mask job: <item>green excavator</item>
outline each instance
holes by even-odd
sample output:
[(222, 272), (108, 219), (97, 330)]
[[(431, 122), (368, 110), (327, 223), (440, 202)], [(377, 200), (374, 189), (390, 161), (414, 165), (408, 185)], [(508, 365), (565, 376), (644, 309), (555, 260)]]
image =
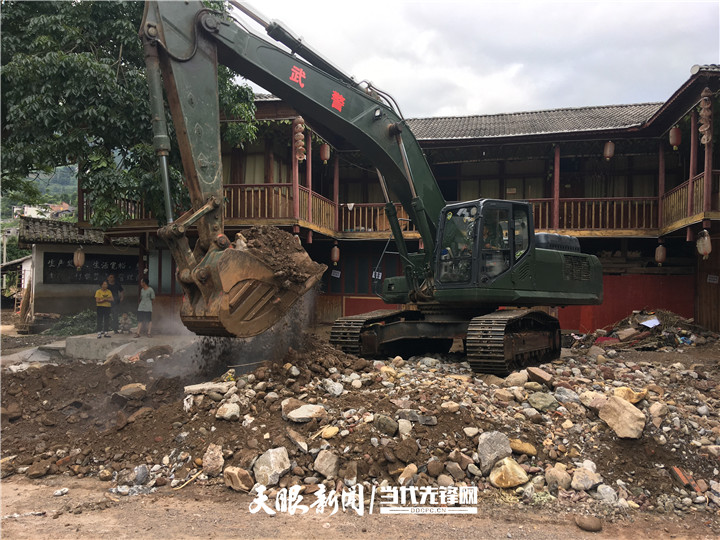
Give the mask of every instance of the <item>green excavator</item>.
[[(302, 283), (279, 282), (270, 265), (244, 248), (243, 242), (231, 242), (223, 232), (223, 203), (217, 75), (218, 61), (290, 104), (317, 133), (336, 148), (355, 148), (374, 164), (386, 202), (385, 210), (404, 270), (403, 275), (384, 279), (380, 295), (385, 302), (404, 306), (338, 319), (331, 329), (331, 343), (344, 351), (360, 355), (410, 354), (433, 351), (447, 352), (455, 340), (463, 340), (468, 361), (474, 370), (498, 375), (560, 356), (561, 338), (559, 321), (538, 307), (600, 304), (602, 300), (602, 270), (597, 257), (581, 253), (577, 238), (534, 232), (532, 206), (526, 202), (486, 199), (447, 204), (420, 147), (391, 96), (367, 82), (356, 82), (277, 21), (270, 20), (246, 3), (230, 0), (240, 15), (264, 27), (267, 37), (228, 15), (211, 10), (196, 0), (181, 2), (147, 1), (140, 33), (145, 51), (153, 120), (154, 142), (166, 191), (167, 213), (171, 216), (167, 161), (170, 145), (165, 118), (163, 86), (168, 99), (193, 208), (158, 231), (172, 251), (185, 297), (180, 316), (187, 327), (199, 334), (250, 337), (268, 330), (286, 314), (289, 308), (318, 282), (326, 268), (319, 264)], [(395, 201), (401, 203), (422, 238), (419, 249), (411, 253), (395, 210)], [(197, 241), (192, 249), (186, 233), (192, 225), (197, 228)]]

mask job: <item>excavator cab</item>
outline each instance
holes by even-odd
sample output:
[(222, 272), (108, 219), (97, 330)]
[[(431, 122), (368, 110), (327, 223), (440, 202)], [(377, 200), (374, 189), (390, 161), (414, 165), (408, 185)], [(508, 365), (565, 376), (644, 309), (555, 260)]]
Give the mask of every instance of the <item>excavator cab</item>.
[(513, 204), (506, 201), (479, 200), (449, 205), (443, 211), (444, 218), (439, 223), (436, 262), (437, 288), (464, 287), (480, 284), (488, 284), (499, 276), (507, 272), (515, 262), (529, 250), (529, 231), (530, 227), (528, 211), (523, 204)]

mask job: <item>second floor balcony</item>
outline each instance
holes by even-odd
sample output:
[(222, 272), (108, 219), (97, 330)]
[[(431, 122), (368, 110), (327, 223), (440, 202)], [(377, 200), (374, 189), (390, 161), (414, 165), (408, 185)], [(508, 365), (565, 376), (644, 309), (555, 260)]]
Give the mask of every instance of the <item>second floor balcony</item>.
[[(697, 175), (659, 197), (571, 198), (551, 198), (529, 199), (533, 209), (536, 230), (581, 236), (637, 237), (659, 236), (706, 219), (720, 219), (720, 170), (713, 170), (709, 194), (705, 189), (704, 174)], [(384, 203), (357, 203), (333, 201), (305, 187), (286, 183), (267, 184), (228, 184), (224, 186), (226, 227), (241, 227), (263, 224), (285, 227), (296, 225), (338, 239), (360, 238), (373, 239), (387, 238), (392, 234)], [(139, 201), (117, 200), (131, 218), (120, 227), (126, 232), (154, 230), (158, 223)], [(396, 203), (396, 209), (404, 235), (408, 238), (419, 238), (417, 230), (402, 207)], [(92, 214), (92, 206), (86, 193), (81, 190), (79, 201), (79, 221), (87, 224)]]

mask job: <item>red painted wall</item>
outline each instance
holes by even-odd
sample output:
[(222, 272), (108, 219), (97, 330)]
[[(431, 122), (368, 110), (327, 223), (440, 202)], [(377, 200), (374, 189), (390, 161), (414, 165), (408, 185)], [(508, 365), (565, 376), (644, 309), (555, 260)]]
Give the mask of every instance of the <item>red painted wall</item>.
[(604, 302), (598, 306), (570, 306), (559, 309), (559, 318), (561, 326), (564, 330), (578, 330), (584, 333), (591, 332), (599, 328), (610, 326), (630, 315), (633, 310), (652, 309), (668, 310), (687, 318), (694, 318), (695, 275), (605, 275), (603, 280), (604, 290)]
[(343, 310), (343, 316), (349, 316), (382, 309), (396, 309), (401, 306), (398, 304), (387, 304), (381, 299), (377, 297), (346, 296), (342, 298), (344, 303)]

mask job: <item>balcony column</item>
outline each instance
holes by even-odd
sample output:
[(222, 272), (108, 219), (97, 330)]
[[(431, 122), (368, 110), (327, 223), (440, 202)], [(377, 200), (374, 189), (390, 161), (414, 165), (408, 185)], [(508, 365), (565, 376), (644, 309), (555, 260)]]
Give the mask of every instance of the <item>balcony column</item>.
[(559, 225), (560, 221), (559, 217), (560, 213), (560, 146), (556, 144), (554, 151), (553, 187), (553, 207), (552, 226), (555, 230), (559, 229)]
[[(691, 130), (690, 153), (689, 175), (688, 188), (688, 203), (687, 216), (689, 217), (694, 214), (694, 179), (697, 174), (697, 157), (699, 137), (698, 134), (698, 115), (696, 110), (693, 110), (691, 114)], [(688, 241), (692, 241), (691, 230), (688, 226)]]
[(333, 167), (333, 194), (334, 210), (335, 214), (334, 218), (335, 222), (334, 228), (336, 232), (340, 230), (340, 214), (339, 191), (339, 157), (337, 152), (335, 152)]
[[(299, 178), (299, 162), (295, 148), (296, 147), (294, 139), (294, 129), (291, 133), (291, 179), (292, 187), (293, 209), (293, 219), (298, 221), (300, 213), (300, 201)], [(295, 234), (299, 233), (299, 225), (295, 224), (292, 229)]]
[(663, 225), (663, 199), (665, 192), (665, 160), (663, 144), (661, 141), (658, 146), (658, 226), (660, 229)]
[[(307, 221), (311, 223), (313, 218), (312, 209), (312, 139), (310, 129), (307, 129), (306, 134), (306, 144), (305, 142), (306, 150), (306, 175), (308, 192), (307, 213)], [(308, 230), (307, 241), (308, 243), (312, 243), (312, 230)]]

